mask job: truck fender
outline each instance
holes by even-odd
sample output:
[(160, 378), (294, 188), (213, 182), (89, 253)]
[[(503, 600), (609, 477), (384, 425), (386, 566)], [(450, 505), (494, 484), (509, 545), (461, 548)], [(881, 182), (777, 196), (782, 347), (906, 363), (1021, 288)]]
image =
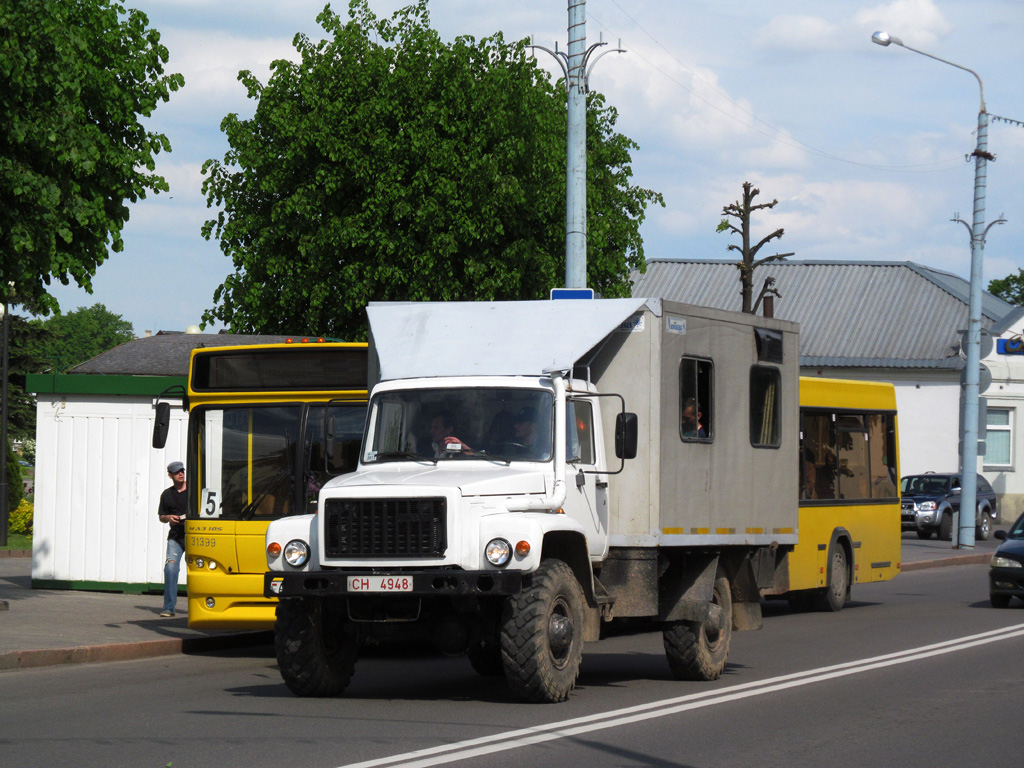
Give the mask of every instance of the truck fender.
[[(541, 559), (557, 559), (566, 563), (573, 572), (581, 586), (589, 608), (595, 609), (597, 605), (593, 574), (586, 537), (582, 530), (562, 529), (545, 531)], [(565, 522), (573, 522), (570, 518)]]
[[(290, 516), (271, 521), (268, 526), (265, 541), (265, 552), (272, 542), (280, 544), (281, 552), (274, 558), (267, 553), (268, 571), (291, 572), (320, 570), (319, 547), (319, 529), (317, 523), (317, 516), (313, 514)], [(292, 540), (302, 540), (310, 546), (310, 558), (304, 566), (296, 568), (287, 563), (283, 556), (283, 548)]]

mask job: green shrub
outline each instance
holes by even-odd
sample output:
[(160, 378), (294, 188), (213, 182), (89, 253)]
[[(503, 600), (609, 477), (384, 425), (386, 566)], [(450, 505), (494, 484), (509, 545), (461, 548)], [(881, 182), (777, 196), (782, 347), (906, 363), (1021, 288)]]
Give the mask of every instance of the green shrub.
[(8, 529), (9, 533), (31, 535), (33, 530), (33, 515), (34, 509), (33, 504), (23, 499), (14, 510), (9, 512), (9, 522)]

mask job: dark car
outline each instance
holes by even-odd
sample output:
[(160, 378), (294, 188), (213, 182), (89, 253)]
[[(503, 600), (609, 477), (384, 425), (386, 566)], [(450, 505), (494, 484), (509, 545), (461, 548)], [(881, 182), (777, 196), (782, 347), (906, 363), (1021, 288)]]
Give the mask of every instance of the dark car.
[[(951, 540), (953, 516), (960, 508), (961, 481), (958, 473), (928, 473), (903, 477), (901, 483), (901, 530), (915, 530), (920, 538), (927, 539), (936, 532), (941, 540)], [(987, 541), (994, 522), (998, 516), (996, 495), (989, 482), (979, 474), (977, 480), (976, 540)]]
[(1008, 531), (995, 531), (995, 538), (1006, 540), (996, 551), (991, 560), (989, 576), (990, 586), (990, 602), (993, 607), (1002, 608), (1007, 607), (1013, 596), (1024, 600), (1024, 515), (1020, 516)]

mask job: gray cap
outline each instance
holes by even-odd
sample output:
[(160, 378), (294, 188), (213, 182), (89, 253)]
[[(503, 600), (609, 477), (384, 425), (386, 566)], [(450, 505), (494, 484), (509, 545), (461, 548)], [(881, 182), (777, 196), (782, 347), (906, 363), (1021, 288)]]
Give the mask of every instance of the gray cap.
[(184, 464), (180, 461), (172, 461), (167, 467), (168, 473), (172, 475), (178, 473), (184, 469)]

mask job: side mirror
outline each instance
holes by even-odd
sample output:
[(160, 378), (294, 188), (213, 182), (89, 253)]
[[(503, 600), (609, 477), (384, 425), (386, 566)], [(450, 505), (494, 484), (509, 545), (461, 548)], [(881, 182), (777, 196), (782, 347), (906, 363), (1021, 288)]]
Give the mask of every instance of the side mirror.
[(165, 447), (169, 431), (170, 413), (171, 405), (167, 402), (158, 402), (155, 406), (156, 413), (153, 431), (152, 447), (155, 449), (162, 449)]
[(637, 456), (638, 430), (637, 414), (628, 412), (622, 412), (617, 415), (615, 427), (615, 453), (617, 458), (624, 459), (633, 459)]
[(995, 539), (1002, 540), (1007, 540), (1007, 532), (1001, 529), (994, 531), (993, 536)]
[(324, 436), (325, 466), (329, 465), (334, 460), (335, 452), (334, 448), (335, 438), (335, 420), (333, 415), (325, 417)]
[(951, 490), (951, 493), (955, 495), (955, 494), (959, 494), (961, 491), (961, 487), (959, 486), (953, 486)]

